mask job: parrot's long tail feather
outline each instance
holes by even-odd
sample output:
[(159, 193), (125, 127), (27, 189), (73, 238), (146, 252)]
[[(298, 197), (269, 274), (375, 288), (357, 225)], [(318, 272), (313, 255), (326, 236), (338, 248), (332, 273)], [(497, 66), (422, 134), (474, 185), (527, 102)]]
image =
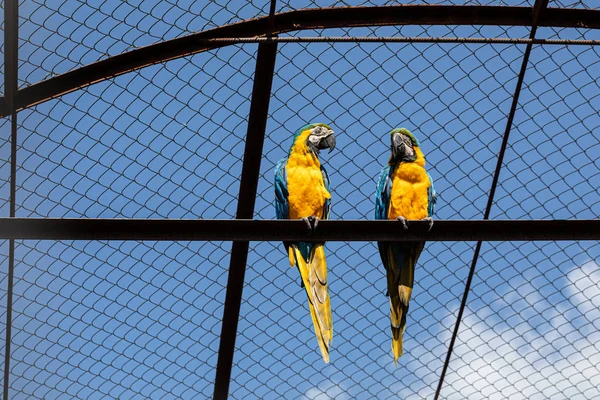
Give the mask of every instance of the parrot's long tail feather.
[(398, 359), (403, 353), (403, 336), (406, 326), (406, 318), (409, 308), (408, 304), (412, 290), (405, 286), (398, 286), (398, 295), (390, 295), (390, 307), (391, 311), (390, 315), (392, 336), (392, 350), (394, 358), (394, 364), (397, 365)]
[(387, 249), (389, 262), (387, 269), (388, 291), (390, 298), (390, 316), (392, 336), (392, 350), (394, 358), (394, 364), (397, 365), (398, 359), (403, 353), (403, 335), (406, 328), (407, 316), (412, 290), (415, 263), (418, 256), (417, 252), (410, 252), (406, 254), (401, 254), (391, 246)]
[(294, 252), (295, 246), (289, 246), (288, 251), (288, 256), (290, 264), (290, 267), (292, 267), (296, 266), (296, 264)]
[(328, 342), (332, 341), (333, 328), (332, 323), (332, 319), (330, 299), (328, 292), (328, 287), (327, 268), (324, 247), (321, 245), (315, 245), (313, 252), (314, 254), (310, 262), (309, 270), (312, 274), (309, 278), (315, 301), (315, 306), (317, 310), (317, 316), (321, 326), (326, 334)]
[(297, 247), (293, 245), (294, 251), (295, 259), (301, 274), (302, 280), (308, 296), (310, 312), (314, 327), (316, 336), (324, 361), (328, 363), (333, 331), (330, 298), (328, 292), (328, 288), (326, 263), (324, 250), (322, 245), (316, 243), (311, 253), (308, 265), (305, 261)]

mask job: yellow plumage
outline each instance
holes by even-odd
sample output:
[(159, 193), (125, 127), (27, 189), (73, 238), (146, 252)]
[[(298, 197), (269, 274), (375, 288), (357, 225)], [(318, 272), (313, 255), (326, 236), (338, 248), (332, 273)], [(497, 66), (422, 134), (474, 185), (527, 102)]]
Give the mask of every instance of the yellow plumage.
[[(328, 218), (323, 213), (325, 203), (331, 196), (325, 186), (319, 160), (308, 148), (305, 142), (312, 131), (306, 130), (299, 135), (294, 143), (286, 165), (287, 185), (289, 192), (288, 198), (290, 219), (299, 219), (304, 217), (313, 216), (320, 218)], [(288, 251), (288, 256), (291, 266), (298, 266), (308, 297), (310, 311), (317, 339), (324, 361), (329, 363), (329, 350), (333, 332), (330, 299), (328, 292), (327, 269), (324, 249), (322, 244), (317, 243), (313, 247), (308, 260), (304, 258), (296, 245), (291, 244)]]
[(325, 201), (331, 197), (324, 184), (322, 173), (320, 169), (320, 163), (316, 155), (309, 150), (306, 144), (306, 140), (310, 133), (310, 130), (306, 130), (297, 137), (286, 165), (287, 179), (289, 194), (288, 200), (289, 204), (289, 219), (297, 219), (313, 215), (319, 218), (323, 218), (323, 212)]
[(322, 245), (318, 244), (312, 249), (310, 262), (307, 264), (297, 247), (295, 245), (289, 246), (293, 249), (298, 268), (300, 272), (309, 300), (309, 308), (316, 336), (321, 353), (325, 362), (329, 364), (329, 350), (333, 332), (330, 299), (327, 288), (327, 275), (325, 255)]
[(411, 220), (418, 220), (428, 217), (428, 189), (431, 184), (424, 167), (425, 163), (424, 155), (418, 147), (414, 147), (417, 159), (413, 162), (399, 164), (395, 169), (392, 175), (392, 190), (388, 215), (388, 219), (396, 219), (399, 215)]

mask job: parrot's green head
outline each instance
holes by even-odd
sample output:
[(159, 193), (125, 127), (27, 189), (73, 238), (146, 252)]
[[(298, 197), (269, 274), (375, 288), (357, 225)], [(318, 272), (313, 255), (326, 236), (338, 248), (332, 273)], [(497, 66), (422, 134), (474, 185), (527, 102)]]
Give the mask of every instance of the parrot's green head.
[(405, 128), (396, 128), (391, 131), (391, 157), (389, 162), (390, 164), (400, 162), (414, 162), (417, 158), (419, 150), (419, 143), (415, 136)]
[(310, 151), (316, 155), (318, 155), (320, 150), (329, 148), (330, 152), (335, 148), (336, 140), (333, 130), (326, 124), (320, 123), (315, 123), (304, 126), (297, 131), (296, 132), (293, 139), (292, 148), (300, 137), (306, 141), (306, 145)]

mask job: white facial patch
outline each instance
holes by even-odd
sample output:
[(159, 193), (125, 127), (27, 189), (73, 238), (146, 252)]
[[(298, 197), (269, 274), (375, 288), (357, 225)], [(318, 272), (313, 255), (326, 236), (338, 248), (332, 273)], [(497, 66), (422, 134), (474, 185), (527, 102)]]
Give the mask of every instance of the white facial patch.
[(407, 136), (402, 134), (400, 134), (400, 137), (402, 141), (405, 145), (405, 154), (409, 156), (411, 156), (415, 155), (415, 152), (413, 148), (413, 144), (411, 139)]
[(310, 134), (308, 138), (308, 141), (316, 147), (319, 143), (321, 139), (321, 136), (316, 134), (314, 132)]
[(330, 133), (333, 133), (333, 131), (323, 126), (318, 126), (314, 128), (313, 128), (308, 138), (308, 141), (316, 147), (320, 142), (322, 138), (326, 136)]

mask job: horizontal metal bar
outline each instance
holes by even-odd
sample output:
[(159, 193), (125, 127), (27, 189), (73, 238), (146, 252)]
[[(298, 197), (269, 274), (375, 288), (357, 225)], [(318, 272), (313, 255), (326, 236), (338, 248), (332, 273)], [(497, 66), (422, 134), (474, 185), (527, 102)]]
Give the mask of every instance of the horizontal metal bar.
[(552, 240), (600, 240), (600, 220), (474, 220), (464, 221), (444, 220), (436, 221), (430, 232), (426, 221), (410, 221), (408, 230), (403, 230), (397, 221), (354, 220), (332, 220), (320, 221), (314, 234), (309, 236), (306, 224), (300, 220), (155, 220), (133, 219), (44, 219), (22, 218), (0, 218), (0, 239), (49, 240), (125, 240), (210, 241), (359, 241), (412, 241), (416, 240), (439, 241), (529, 241)]
[(274, 43), (278, 42), (283, 43), (450, 43), (473, 44), (520, 44), (525, 45), (529, 44), (540, 45), (578, 45), (593, 46), (600, 45), (600, 40), (582, 40), (548, 39), (508, 38), (446, 37), (293, 37), (285, 36), (283, 37), (263, 37), (241, 38), (223, 38), (203, 39), (202, 41), (208, 44), (232, 44), (255, 43)]
[[(401, 25), (475, 25), (530, 26), (532, 17), (532, 7), (476, 6), (442, 5), (395, 5), (374, 7), (340, 7), (296, 10), (277, 14), (270, 19), (266, 16), (220, 27), (143, 47), (90, 64), (32, 85), (18, 91), (15, 100), (17, 109), (20, 110), (101, 81), (138, 69), (159, 63), (225, 46), (225, 43), (205, 43), (206, 38), (233, 38), (267, 36), (267, 34), (278, 35), (287, 32), (314, 29)], [(600, 10), (574, 9), (553, 9), (546, 9), (537, 22), (541, 26), (545, 26), (600, 29)], [(0, 97), (0, 117), (8, 115), (7, 103)]]

